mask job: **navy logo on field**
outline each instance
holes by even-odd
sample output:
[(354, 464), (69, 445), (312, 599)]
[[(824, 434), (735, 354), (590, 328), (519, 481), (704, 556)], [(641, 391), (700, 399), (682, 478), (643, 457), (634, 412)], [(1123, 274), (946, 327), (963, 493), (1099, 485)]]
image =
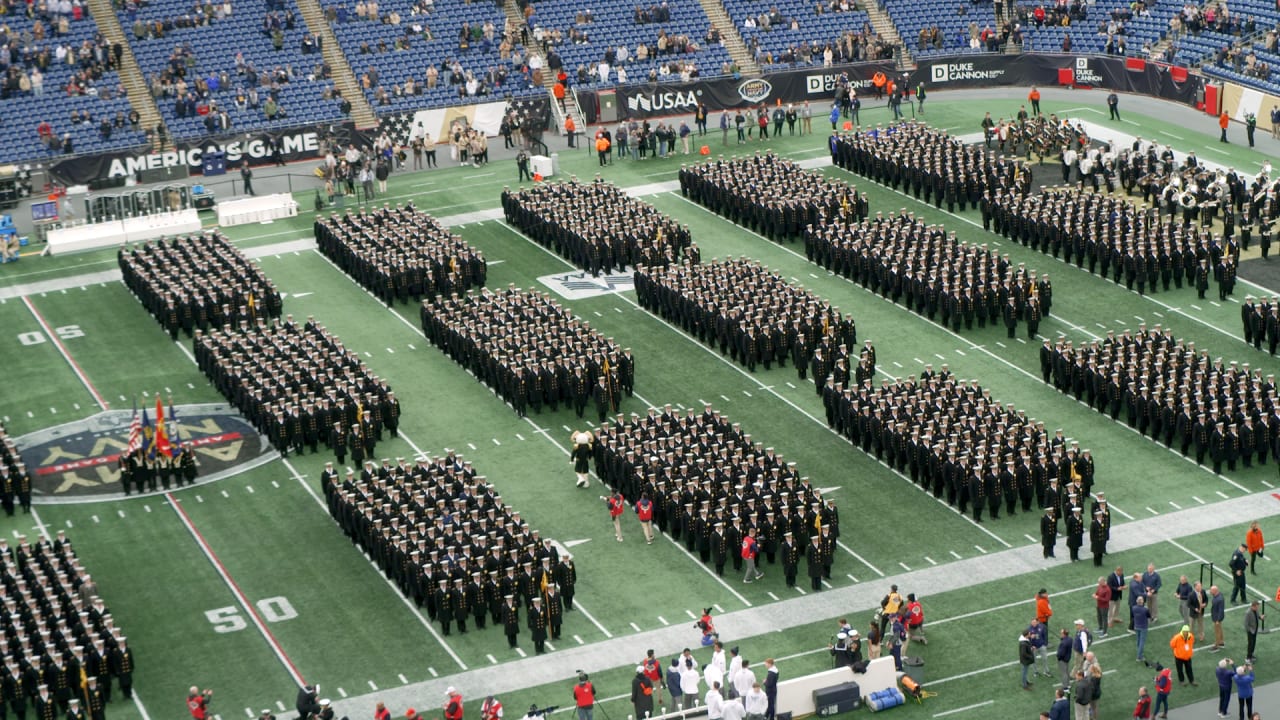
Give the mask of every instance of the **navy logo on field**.
[[(127, 447), (133, 413), (129, 410), (112, 410), (78, 421), (40, 430), (17, 439), (17, 445), (32, 480), (32, 491), (39, 502), (73, 502), (122, 496), (118, 465), (119, 456)], [(193, 452), (199, 466), (198, 484), (215, 480), (271, 460), (276, 454), (268, 441), (231, 406), (224, 404), (177, 405), (177, 422), (165, 420), (173, 443), (183, 442)]]

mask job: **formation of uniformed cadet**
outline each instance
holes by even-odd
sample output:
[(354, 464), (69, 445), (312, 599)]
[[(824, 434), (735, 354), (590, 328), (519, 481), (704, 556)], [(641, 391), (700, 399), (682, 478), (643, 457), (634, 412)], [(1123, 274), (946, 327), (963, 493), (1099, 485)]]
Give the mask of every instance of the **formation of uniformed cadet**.
[(1253, 345), (1255, 349), (1262, 350), (1262, 342), (1266, 342), (1269, 354), (1274, 356), (1280, 339), (1280, 296), (1273, 295), (1269, 298), (1248, 296), (1241, 309), (1241, 318), (1245, 341)]
[(65, 532), (60, 531), (53, 540), (43, 539), (32, 546), (23, 535), (13, 544), (6, 538), (0, 538), (4, 607), (0, 614), (0, 654), (5, 666), (0, 672), (0, 714), (11, 712), (21, 720), (33, 709), (36, 719), (62, 716), (103, 720), (114, 676), (127, 698), (132, 689), (133, 656), (89, 575), (85, 572)]
[[(834, 501), (824, 499), (808, 478), (799, 476), (794, 462), (786, 462), (781, 454), (752, 441), (752, 437), (707, 404), (700, 414), (690, 407), (683, 416), (669, 405), (627, 418), (620, 414), (597, 430), (595, 461), (597, 476), (633, 504), (645, 494), (653, 501), (653, 526), (700, 557), (702, 561), (720, 569), (731, 562), (735, 572), (742, 573), (741, 543), (753, 528), (763, 557), (772, 565), (781, 560), (787, 585), (794, 586), (800, 559), (807, 556), (816, 566), (819, 579), (829, 578), (840, 533), (839, 513)], [(818, 556), (808, 551), (811, 536), (818, 542)]]
[(820, 217), (843, 216), (855, 221), (867, 217), (868, 203), (865, 193), (859, 195), (853, 186), (829, 179), (820, 174), (801, 169), (795, 162), (778, 157), (771, 152), (728, 161), (722, 159), (694, 166), (682, 167), (679, 174), (681, 190), (685, 196), (734, 222), (777, 242), (799, 239), (807, 226), (818, 223)]
[(217, 231), (208, 231), (200, 235), (158, 241), (119, 250), (118, 260), (124, 283), (143, 305), (177, 341), (179, 330), (191, 337), (196, 329), (207, 330), (262, 317), (278, 318), (282, 311), (282, 299), (274, 285), (263, 272)]
[(358, 472), (349, 468), (341, 477), (329, 463), (320, 476), (328, 510), (352, 541), (368, 555), (408, 599), (425, 608), (430, 619), (440, 623), (443, 635), (468, 632), (468, 622), (481, 631), (489, 624), (502, 629), (513, 649), (522, 624), (528, 627), (537, 652), (542, 652), (546, 638), (559, 636), (563, 612), (570, 611), (578, 576), (571, 555), (561, 555), (549, 540), (541, 538), (476, 470), (452, 451), (444, 455), (411, 463), (402, 458), (384, 459), (380, 467), (370, 461)]
[(31, 503), (31, 478), (16, 446), (16, 441), (8, 435), (2, 423), (0, 423), (0, 505), (7, 516), (13, 516), (19, 506), (23, 513), (30, 513)]
[(1049, 505), (1060, 518), (1064, 509), (1081, 502), (1091, 494), (1095, 469), (1091, 454), (1068, 441), (1059, 429), (1050, 437), (1042, 422), (1034, 421), (1010, 405), (1003, 407), (975, 382), (956, 379), (945, 365), (936, 374), (929, 364), (919, 378), (884, 379), (877, 388), (871, 383), (833, 393), (836, 405), (828, 420), (833, 428), (859, 447), (966, 514), (971, 506), (973, 519), (981, 523), (984, 511), (998, 519), (1002, 510), (1012, 516), (1020, 505), (1023, 513)]
[(617, 410), (624, 394), (630, 397), (634, 391), (636, 361), (629, 348), (623, 349), (578, 318), (546, 292), (520, 290), (512, 286), (502, 290), (441, 297), (422, 303), (421, 320), (425, 337), (496, 392), (523, 418), (530, 409), (539, 414), (545, 404), (554, 413), (561, 403), (572, 406), (580, 419), (590, 404), (595, 406), (603, 421), (603, 413)]
[(120, 483), (125, 495), (148, 492), (167, 491), (175, 485), (180, 488), (187, 483), (193, 485), (198, 475), (198, 463), (190, 443), (182, 442), (174, 445), (173, 455), (168, 456), (158, 453), (153, 456), (144, 448), (140, 448), (132, 453), (121, 453), (117, 461), (117, 468), (120, 474)]
[(991, 324), (1005, 326), (1011, 338), (1018, 323), (1025, 321), (1030, 327), (1052, 311), (1052, 289), (1047, 276), (1039, 277), (1022, 264), (1013, 266), (1007, 254), (1003, 256), (985, 246), (968, 245), (956, 239), (954, 231), (948, 234), (942, 226), (928, 225), (912, 212), (901, 211), (888, 217), (878, 211), (874, 219), (848, 223), (838, 217), (805, 229), (805, 248), (809, 259), (832, 271), (957, 332)]
[(310, 318), (300, 328), (290, 315), (269, 325), (261, 321), (253, 328), (246, 322), (207, 333), (197, 332), (194, 353), (198, 366), (225, 397), (262, 433), (266, 435), (281, 454), (317, 452), (322, 444), (344, 461), (348, 448), (356, 464), (372, 456), (385, 428), (396, 432), (401, 408), (387, 382), (373, 375), (355, 352), (346, 348), (341, 340)]
[(418, 210), (410, 202), (403, 206), (398, 205), (333, 215), (315, 220), (314, 231), (319, 249), (346, 273), (388, 305), (411, 302), (485, 286), (487, 275), (487, 265), (483, 255), (426, 213)]
[(678, 262), (688, 256), (699, 257), (688, 229), (649, 205), (629, 196), (622, 190), (598, 177), (591, 183), (579, 183), (575, 177), (568, 182), (544, 183), (512, 192), (508, 187), (502, 191), (501, 200), (507, 222), (535, 241), (595, 276), (641, 264), (653, 266)]
[(1211, 357), (1192, 343), (1174, 338), (1171, 330), (1141, 325), (1138, 331), (1108, 332), (1106, 339), (1078, 344), (1059, 339), (1048, 353), (1049, 381), (1059, 391), (1072, 394), (1093, 408), (1188, 456), (1194, 449), (1196, 462), (1203, 465), (1208, 457), (1216, 472), (1235, 469), (1237, 461), (1249, 468), (1255, 460), (1264, 465), (1269, 454), (1280, 453), (1280, 416), (1276, 410), (1274, 374), (1263, 376), (1260, 369)]
[[(790, 359), (804, 378), (816, 347), (831, 351), (831, 340), (838, 340), (837, 346), (856, 343), (856, 328), (852, 320), (844, 316), (828, 302), (789, 282), (783, 276), (746, 257), (708, 264), (637, 268), (634, 285), (638, 303), (644, 308), (660, 316), (754, 372), (761, 363), (766, 371), (775, 363), (784, 368)], [(815, 382), (822, 383), (815, 370)]]
[(969, 206), (978, 206), (983, 193), (1004, 187), (1025, 193), (1031, 186), (1031, 173), (1023, 167), (1020, 160), (997, 156), (979, 147), (970, 147), (943, 131), (912, 120), (889, 127), (835, 134), (828, 141), (833, 164), (879, 183), (899, 189), (939, 208), (946, 202), (948, 212), (963, 211)]

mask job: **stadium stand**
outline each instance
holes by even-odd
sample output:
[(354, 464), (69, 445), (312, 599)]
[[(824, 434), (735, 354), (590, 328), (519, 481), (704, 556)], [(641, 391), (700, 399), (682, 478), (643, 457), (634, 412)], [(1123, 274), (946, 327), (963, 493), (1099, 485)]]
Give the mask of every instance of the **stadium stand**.
[[(974, 52), (987, 52), (986, 47), (971, 48), (970, 38), (976, 38), (985, 30), (998, 33), (999, 28), (992, 5), (987, 3), (977, 4), (961, 1), (953, 7), (928, 0), (884, 0), (885, 10), (892, 19), (900, 35), (916, 57)], [(925, 49), (917, 43), (922, 31), (932, 32)], [(932, 34), (934, 28), (938, 29), (936, 35)]]
[(616, 421), (599, 429), (594, 447), (595, 470), (599, 478), (634, 504), (646, 498), (652, 502), (653, 525), (722, 574), (730, 560), (736, 572), (742, 572), (741, 546), (749, 525), (757, 528), (760, 554), (770, 564), (781, 561), (785, 585), (794, 587), (800, 564), (813, 537), (818, 543), (818, 550), (811, 554), (807, 572), (815, 584), (830, 575), (840, 535), (839, 513), (834, 501), (828, 499), (780, 453), (756, 441), (737, 424), (707, 404), (701, 414), (690, 407), (682, 417), (668, 405), (661, 410), (652, 407), (645, 416), (617, 417)]
[(388, 305), (462, 293), (485, 284), (487, 268), (483, 255), (424, 212), (416, 210), (411, 202), (404, 206), (378, 208), (317, 219), (314, 224), (314, 231), (320, 251), (354, 279)]
[(358, 3), (352, 12), (345, 4), (326, 5), (326, 16), (372, 106), (379, 115), (414, 109), (470, 104), (546, 93), (533, 79), (520, 44), (507, 39), (507, 21), (501, 7), (489, 2), (465, 2), (461, 0), (388, 0), (384, 3)]
[(132, 122), (131, 108), (118, 74), (116, 50), (101, 36), (85, 5), (62, 0), (32, 5), (30, 15), (6, 4), (0, 27), (0, 44), (6, 47), (4, 86), (0, 94), (0, 115), (12, 132), (4, 154), (6, 162), (38, 161), (68, 154), (93, 153), (143, 145), (146, 141), (145, 131)]
[(304, 40), (312, 37), (297, 12), (296, 0), (271, 0), (265, 8), (206, 4), (199, 7), (205, 19), (198, 22), (190, 4), (184, 0), (157, 0), (140, 5), (131, 2), (118, 9), (119, 17), (172, 138), (179, 140), (342, 120), (343, 112), (317, 45), (304, 50)]
[(560, 64), (579, 85), (608, 85), (649, 81), (662, 82), (730, 74), (732, 61), (726, 49), (711, 34), (711, 21), (697, 0), (647, 0), (638, 4), (620, 3), (591, 8), (591, 14), (586, 14), (581, 5), (569, 2), (548, 2), (539, 4), (529, 20), (534, 38), (548, 51), (547, 65), (553, 73)]
[(1280, 67), (1280, 41), (1276, 38), (1280, 27), (1280, 10), (1275, 5), (1257, 0), (1248, 0), (1241, 3), (1232, 3), (1232, 9), (1225, 13), (1221, 7), (1206, 9), (1200, 20), (1173, 44), (1175, 62), (1194, 66), (1199, 65), (1205, 74), (1218, 79), (1234, 82), (1270, 93), (1280, 93), (1280, 78), (1276, 75)]
[(385, 463), (380, 469), (367, 466), (358, 476), (348, 468), (344, 479), (328, 467), (321, 475), (329, 512), (354, 545), (360, 546), (396, 586), (441, 625), (442, 634), (448, 636), (455, 621), (460, 633), (467, 633), (467, 620), (473, 620), (473, 629), (484, 630), (488, 618), (507, 635), (512, 648), (522, 627), (529, 631), (539, 654), (546, 639), (558, 640), (564, 610), (571, 610), (578, 576), (570, 554), (561, 555), (549, 539), (543, 539), (502, 498), (493, 484), (451, 450), (446, 457), (418, 458), (417, 465)]
[(196, 329), (206, 331), (230, 324), (254, 323), (258, 317), (279, 317), (282, 311), (282, 299), (271, 280), (222, 235), (214, 230), (199, 235), (160, 241), (119, 251), (118, 260), (125, 285), (176, 341), (180, 329), (190, 337)]
[[(59, 530), (54, 538), (44, 537), (32, 546), (24, 535), (18, 535), (13, 546), (8, 538), (0, 538), (0, 561), (5, 569), (0, 578), (6, 610), (0, 623), (0, 647), (11, 666), (21, 664), (35, 709), (48, 715), (65, 712), (73, 698), (101, 713), (110, 696), (113, 676), (127, 699), (131, 694), (135, 667), (131, 649), (98, 592), (98, 585), (84, 569), (65, 531)], [(47, 705), (39, 700), (36, 686), (48, 686), (49, 700)], [(26, 689), (6, 702), (25, 704)], [(81, 691), (82, 678), (90, 693)]]
[[(837, 64), (894, 57), (890, 48), (875, 36), (867, 12), (851, 9), (842, 10), (839, 3), (820, 2), (815, 5), (807, 0), (777, 0), (766, 5), (750, 0), (722, 0), (749, 50), (767, 73), (772, 66)], [(829, 63), (826, 56), (828, 49), (831, 55)]]
[(1079, 53), (1142, 56), (1169, 32), (1169, 20), (1181, 9), (1173, 3), (1151, 3), (1147, 6), (1122, 0), (1100, 0), (1091, 3), (1077, 2), (1070, 5), (1065, 16), (1068, 24), (1062, 24), (1063, 13), (1055, 11), (1052, 3), (1021, 3), (1016, 8), (1016, 18), (1023, 28), (1024, 50), (1043, 52), (1061, 52), (1067, 35), (1071, 37), (1070, 52)]
[(598, 178), (590, 183), (571, 182), (545, 183), (513, 192), (504, 188), (502, 202), (507, 223), (594, 276), (635, 265), (657, 266), (679, 261), (684, 256), (691, 257), (696, 264), (699, 250), (693, 243), (688, 229), (649, 205), (629, 196), (618, 187)]
[(622, 353), (611, 338), (607, 339), (545, 293), (510, 288), (500, 292), (485, 291), (478, 294), (440, 296), (423, 302), (420, 312), (425, 337), (504, 399), (523, 418), (529, 406), (538, 414), (545, 403), (553, 413), (560, 403), (572, 404), (579, 417), (583, 417), (588, 400), (596, 400), (602, 423), (607, 409), (617, 410), (622, 394), (632, 395), (634, 384), (634, 360), (628, 350)]
[(322, 444), (343, 463), (349, 446), (355, 464), (373, 455), (385, 429), (397, 436), (400, 406), (387, 382), (372, 374), (356, 352), (345, 347), (340, 339), (310, 317), (301, 328), (290, 317), (269, 325), (260, 318), (255, 328), (246, 322), (195, 334), (194, 353), (197, 364), (214, 385), (286, 458), (291, 450), (301, 455), (308, 446), (314, 454)]

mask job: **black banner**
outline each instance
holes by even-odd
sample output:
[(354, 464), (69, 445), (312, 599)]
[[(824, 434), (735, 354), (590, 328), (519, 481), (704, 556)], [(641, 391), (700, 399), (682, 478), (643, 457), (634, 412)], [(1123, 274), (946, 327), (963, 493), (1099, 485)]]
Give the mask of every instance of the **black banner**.
[(1203, 78), (1188, 73), (1186, 69), (1129, 58), (1089, 55), (1049, 54), (1036, 53), (1013, 56), (1005, 55), (967, 55), (921, 60), (910, 79), (913, 88), (923, 83), (928, 90), (943, 90), (955, 88), (1006, 86), (1047, 86), (1070, 85), (1095, 87), (1152, 96), (1187, 104), (1195, 104), (1203, 82)]
[(271, 140), (279, 140), (286, 161), (320, 158), (327, 137), (345, 145), (353, 135), (354, 127), (351, 123), (304, 126), (277, 130), (235, 134), (222, 137), (178, 142), (175, 148), (166, 152), (129, 151), (77, 157), (57, 163), (49, 171), (58, 182), (66, 185), (87, 184), (103, 178), (123, 177), (147, 171), (186, 166), (190, 174), (201, 174), (205, 152), (224, 151), (228, 168), (247, 159), (252, 166), (268, 164)]
[[(705, 104), (709, 111), (754, 107), (764, 104), (831, 101), (838, 82), (845, 74), (858, 90), (871, 87), (871, 80), (879, 72), (891, 77), (895, 74), (893, 61), (884, 61), (826, 68), (818, 67), (786, 71), (748, 79), (719, 78), (681, 83), (667, 83), (618, 86), (616, 90), (619, 119), (630, 117), (638, 119), (692, 113), (700, 102)], [(596, 107), (597, 97), (593, 90), (579, 91), (578, 100), (583, 107)], [(824, 110), (814, 114), (826, 114)]]

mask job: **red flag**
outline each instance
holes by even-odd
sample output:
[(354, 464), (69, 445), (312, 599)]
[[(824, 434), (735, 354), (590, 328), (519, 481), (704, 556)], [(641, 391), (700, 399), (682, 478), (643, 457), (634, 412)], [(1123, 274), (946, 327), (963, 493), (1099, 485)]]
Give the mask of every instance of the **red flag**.
[(157, 392), (156, 403), (156, 427), (154, 445), (157, 454), (161, 454), (166, 457), (172, 457), (172, 451), (167, 434), (164, 418), (164, 410), (162, 400)]

